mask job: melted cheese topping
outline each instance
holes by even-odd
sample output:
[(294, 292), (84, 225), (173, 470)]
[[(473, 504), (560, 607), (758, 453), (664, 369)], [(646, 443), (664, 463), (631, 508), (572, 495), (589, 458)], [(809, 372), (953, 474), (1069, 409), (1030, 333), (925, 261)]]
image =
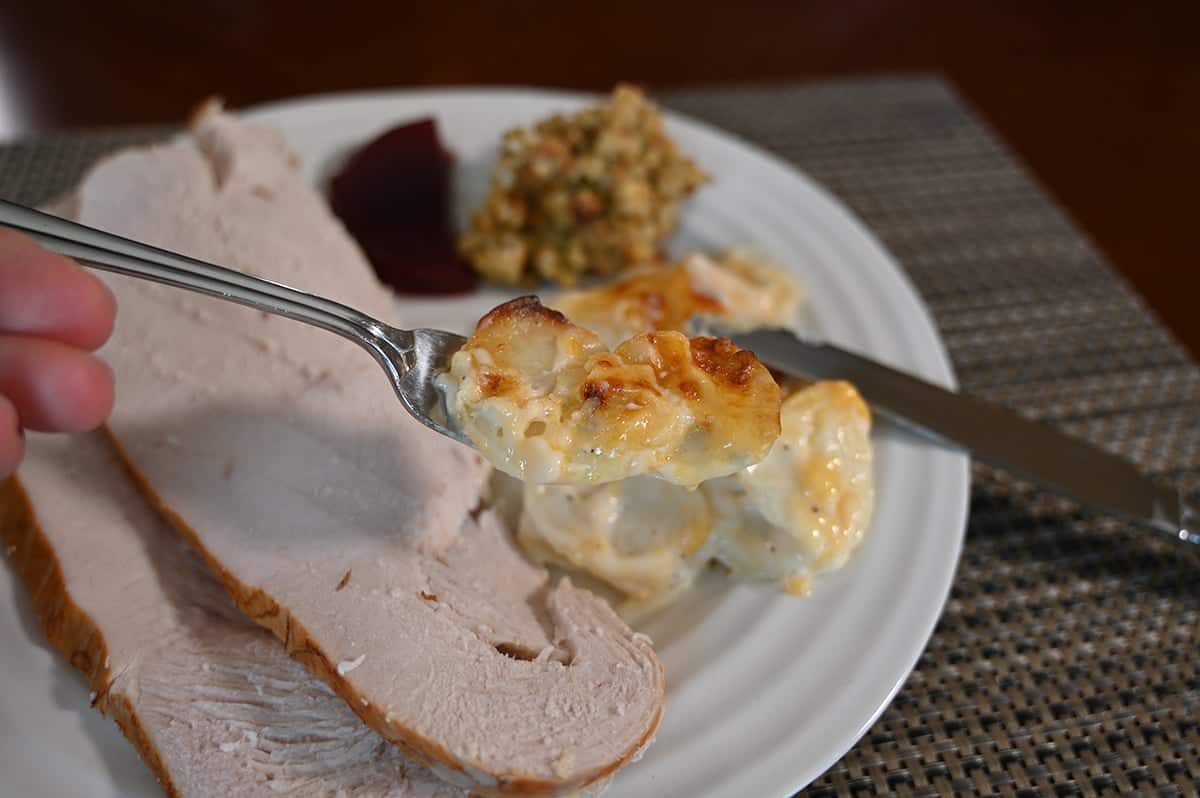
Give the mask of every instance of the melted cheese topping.
[[(592, 487), (526, 485), (518, 537), (526, 551), (540, 561), (588, 572), (627, 596), (624, 611), (642, 611), (668, 603), (686, 590), (707, 564), (715, 560), (741, 579), (772, 582), (788, 593), (807, 594), (813, 573), (840, 567), (861, 541), (873, 511), (874, 495), (869, 410), (854, 388), (845, 382), (821, 382), (809, 386), (789, 385), (781, 409), (781, 435), (763, 461), (733, 474), (702, 483), (696, 491), (641, 477)], [(641, 333), (682, 327), (693, 315), (712, 315), (728, 326), (790, 325), (803, 295), (786, 272), (740, 252), (716, 258), (694, 254), (671, 266), (646, 266), (598, 289), (561, 294), (551, 304), (614, 342)]]
[(764, 458), (779, 435), (780, 392), (769, 372), (756, 358), (722, 338), (688, 338), (681, 333), (668, 331), (639, 334), (609, 351), (597, 334), (576, 325), (530, 296), (500, 305), (482, 318), (472, 336), (452, 358), (449, 374), (442, 381), (449, 416), (494, 466), (529, 483), (596, 484), (647, 474), (683, 486), (736, 472)]
[(549, 304), (575, 322), (597, 332), (610, 345), (637, 334), (660, 330), (681, 330), (692, 316), (716, 316), (727, 326), (739, 330), (765, 325), (786, 326), (791, 322), (803, 296), (795, 283), (783, 270), (736, 250), (715, 259), (703, 254), (693, 254), (670, 266), (648, 265), (637, 268), (622, 279), (595, 289), (562, 293)]

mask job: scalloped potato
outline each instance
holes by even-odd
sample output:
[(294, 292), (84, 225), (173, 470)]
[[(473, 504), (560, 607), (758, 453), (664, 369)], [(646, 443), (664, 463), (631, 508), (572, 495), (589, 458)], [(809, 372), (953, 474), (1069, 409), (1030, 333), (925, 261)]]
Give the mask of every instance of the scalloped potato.
[(869, 410), (850, 383), (829, 381), (795, 389), (782, 403), (782, 435), (764, 460), (732, 475), (703, 482), (696, 491), (641, 477), (588, 488), (552, 485), (526, 486), (518, 539), (527, 552), (540, 561), (587, 571), (627, 596), (630, 608), (647, 609), (667, 603), (686, 589), (709, 562), (716, 561), (741, 580), (771, 582), (791, 593), (807, 593), (810, 575), (841, 567), (863, 538), (874, 504)]
[(640, 333), (609, 350), (597, 334), (576, 325), (530, 296), (500, 305), (481, 318), (473, 335), (452, 358), (449, 373), (441, 379), (449, 416), (495, 467), (528, 483), (598, 484), (644, 474), (686, 487), (741, 470), (765, 457), (779, 434), (780, 391), (769, 372), (754, 356), (722, 338), (689, 338), (676, 331)]
[(765, 325), (785, 326), (791, 322), (802, 299), (802, 292), (789, 276), (778, 268), (735, 249), (716, 258), (695, 252), (676, 263), (664, 266), (649, 264), (638, 267), (621, 279), (595, 289), (565, 292), (553, 298), (548, 304), (563, 313), (575, 323), (595, 331), (610, 345), (636, 334), (659, 330), (681, 330), (691, 316), (718, 316), (724, 325), (738, 330)]
[[(667, 603), (681, 595), (710, 563), (717, 562), (739, 579), (774, 583), (787, 592), (805, 594), (812, 574), (841, 567), (863, 538), (873, 512), (874, 490), (870, 411), (852, 385), (841, 381), (810, 384), (786, 383), (781, 408), (781, 434), (764, 460), (732, 474), (703, 482), (695, 491), (653, 479), (637, 478), (595, 486), (525, 485), (517, 539), (528, 554), (543, 562), (587, 572), (619, 591), (628, 600), (622, 611), (639, 613)], [(790, 323), (801, 295), (786, 274), (740, 255), (715, 258), (694, 255), (671, 267), (638, 269), (619, 281), (591, 291), (572, 292), (558, 297), (552, 304), (614, 339), (681, 324), (693, 314), (708, 313), (736, 326)]]

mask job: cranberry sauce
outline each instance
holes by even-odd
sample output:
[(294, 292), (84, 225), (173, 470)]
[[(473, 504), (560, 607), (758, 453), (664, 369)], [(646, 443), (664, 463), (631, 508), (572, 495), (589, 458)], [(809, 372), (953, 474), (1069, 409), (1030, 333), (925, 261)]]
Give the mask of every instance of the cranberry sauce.
[(451, 218), (451, 183), (454, 156), (441, 145), (434, 119), (424, 119), (390, 129), (354, 153), (330, 183), (330, 202), (333, 210), (364, 251), (380, 280), (401, 294), (454, 294), (472, 290), (477, 278), (457, 252)]

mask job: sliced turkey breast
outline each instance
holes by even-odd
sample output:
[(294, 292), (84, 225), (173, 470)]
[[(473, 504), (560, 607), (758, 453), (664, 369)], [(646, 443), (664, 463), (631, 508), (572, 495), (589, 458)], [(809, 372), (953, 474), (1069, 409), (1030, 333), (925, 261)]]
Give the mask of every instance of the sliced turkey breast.
[(341, 699), (289, 657), (274, 637), (245, 618), (186, 544), (143, 502), (102, 433), (62, 438), (30, 434), (27, 457), (18, 476), (0, 485), (0, 533), (12, 564), (28, 591), (48, 639), (92, 685), (95, 706), (116, 721), (170, 796), (191, 797), (262, 798), (279, 795), (358, 798), (461, 798), (466, 791), (447, 785), (363, 724)]
[[(663, 670), (646, 640), (630, 631), (603, 601), (565, 581), (550, 587), (545, 572), (524, 560), (483, 500), (487, 467), (476, 454), (421, 427), (404, 412), (372, 359), (346, 340), (293, 322), (141, 281), (107, 276), (120, 308), (114, 338), (104, 350), (120, 386), (110, 429), (141, 490), (189, 541), (246, 614), (281, 638), (288, 651), (339, 694), (367, 724), (448, 780), (477, 791), (545, 793), (573, 789), (603, 778), (637, 755), (649, 742), (661, 718)], [(72, 214), (84, 223), (313, 291), (386, 319), (394, 316), (391, 298), (319, 196), (304, 182), (279, 135), (209, 108), (199, 114), (188, 139), (112, 156), (90, 171), (71, 199)]]

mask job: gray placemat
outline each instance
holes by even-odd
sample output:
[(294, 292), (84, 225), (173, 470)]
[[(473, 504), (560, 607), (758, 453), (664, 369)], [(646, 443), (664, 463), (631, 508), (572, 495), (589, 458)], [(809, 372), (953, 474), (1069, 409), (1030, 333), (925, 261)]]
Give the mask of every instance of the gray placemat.
[[(966, 547), (945, 613), (909, 681), (886, 712), (847, 755), (807, 789), (804, 795), (1196, 795), (1200, 790), (1200, 559), (1167, 540), (1120, 523), (1093, 517), (1002, 473), (976, 466)], [(926, 77), (681, 92), (663, 95), (664, 104), (730, 130), (790, 160), (851, 205), (902, 263), (936, 317), (965, 391), (1002, 402), (1117, 451), (1193, 492), (1200, 486), (1200, 371), (1129, 288), (986, 128), (943, 83)], [(0, 196), (27, 203), (39, 203), (69, 187), (92, 160), (115, 147), (161, 138), (164, 128), (142, 128), (52, 135), (0, 147)]]

